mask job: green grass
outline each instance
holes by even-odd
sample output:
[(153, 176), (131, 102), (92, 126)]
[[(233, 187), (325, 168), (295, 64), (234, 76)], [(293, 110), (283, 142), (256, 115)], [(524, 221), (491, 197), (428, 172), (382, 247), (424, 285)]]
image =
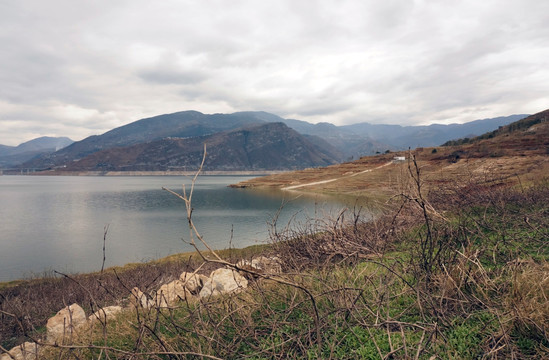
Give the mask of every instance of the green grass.
[[(387, 356), (397, 359), (414, 358), (419, 353), (419, 359), (480, 359), (490, 352), (499, 358), (542, 359), (549, 355), (549, 307), (546, 300), (549, 292), (540, 282), (549, 277), (547, 243), (549, 186), (530, 201), (521, 193), (500, 194), (498, 207), (475, 204), (444, 212), (449, 221), (434, 218), (431, 223), (433, 248), (442, 250), (437, 254), (422, 254), (419, 247), (426, 238), (426, 226), (421, 221), (409, 222), (406, 228), (381, 232), (391, 242), (387, 252), (381, 256), (350, 257), (321, 265), (313, 258), (308, 265), (305, 258), (300, 258), (299, 271), (287, 264), (287, 272), (281, 275), (287, 283), (265, 280), (251, 280), (247, 291), (206, 302), (182, 303), (177, 309), (124, 314), (104, 328), (96, 327), (93, 333), (83, 334), (80, 343), (113, 348), (136, 354), (137, 358), (176, 358), (181, 356), (147, 355), (161, 352), (206, 354), (226, 359), (268, 359), (285, 358), (308, 359), (378, 359)], [(62, 351), (58, 358), (127, 358), (126, 353), (85, 348)], [(292, 239), (287, 256), (294, 256), (300, 246), (322, 246), (323, 232)], [(219, 252), (223, 257), (237, 259), (272, 251), (270, 246), (256, 246), (240, 250), (230, 249)], [(192, 254), (171, 257), (161, 261), (180, 261)], [(421, 255), (431, 256), (428, 270), (421, 261)]]

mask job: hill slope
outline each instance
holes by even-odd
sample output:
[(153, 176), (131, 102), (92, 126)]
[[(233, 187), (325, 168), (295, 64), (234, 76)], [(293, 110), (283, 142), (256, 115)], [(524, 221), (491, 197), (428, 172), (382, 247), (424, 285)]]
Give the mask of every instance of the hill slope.
[(233, 129), (255, 123), (264, 122), (251, 115), (242, 116), (218, 114), (208, 115), (195, 111), (184, 111), (171, 114), (161, 115), (136, 121), (109, 131), (101, 135), (94, 135), (73, 144), (66, 148), (23, 165), (29, 168), (49, 168), (66, 164), (85, 157), (95, 152), (117, 147), (123, 147), (131, 145), (159, 140), (168, 137), (196, 137)]
[(549, 109), (468, 141), (466, 144), (433, 148), (419, 148), (411, 152), (405, 151), (362, 158), (358, 160), (328, 167), (275, 175), (254, 179), (235, 185), (239, 187), (271, 187), (299, 189), (301, 191), (312, 191), (342, 193), (357, 195), (375, 196), (392, 194), (404, 185), (400, 181), (408, 171), (409, 161), (394, 161), (395, 156), (404, 157), (408, 160), (411, 154), (415, 156), (420, 167), (425, 186), (443, 186), (447, 183), (459, 183), (464, 185), (473, 180), (496, 184), (504, 182), (524, 182), (545, 177), (549, 172)]
[[(365, 155), (371, 155), (391, 149), (402, 149), (411, 146), (423, 146), (438, 145), (448, 140), (464, 136), (480, 134), (487, 130), (491, 130), (524, 116), (518, 115), (493, 119), (486, 119), (464, 124), (418, 126), (376, 125), (365, 123), (346, 126), (337, 126), (327, 123), (312, 124), (304, 121), (283, 118), (264, 112), (239, 112), (231, 114), (205, 114), (195, 111), (183, 111), (177, 113), (161, 115), (136, 121), (109, 131), (101, 135), (91, 136), (54, 153), (44, 155), (24, 164), (20, 167), (44, 169), (67, 166), (72, 163), (98, 151), (156, 141), (168, 137), (185, 138), (210, 135), (254, 124), (282, 122), (303, 135), (316, 136), (337, 149), (341, 153), (339, 160), (355, 158)], [(314, 142), (319, 140), (315, 138), (309, 138)]]
[(368, 137), (390, 145), (392, 149), (400, 150), (409, 148), (438, 146), (449, 140), (470, 136), (480, 135), (528, 116), (525, 114), (514, 115), (473, 121), (462, 124), (451, 124), (447, 125), (435, 124), (424, 126), (412, 126), (386, 125), (363, 123), (349, 125), (341, 127), (343, 131), (350, 132), (364, 137)]
[(375, 124), (364, 122), (351, 125), (338, 126), (325, 122), (314, 124), (305, 121), (293, 119), (284, 119), (272, 114), (261, 112), (242, 112), (236, 114), (244, 114), (254, 116), (265, 121), (273, 121), (282, 122), (302, 134), (313, 135), (321, 138), (340, 150), (347, 159), (383, 152), (388, 149), (397, 150), (419, 147), (438, 146), (449, 140), (467, 136), (476, 136), (524, 118), (529, 115), (521, 114), (487, 119), (477, 120), (461, 124), (451, 124), (447, 125), (435, 124), (424, 126), (410, 126)]
[(13, 167), (18, 165), (35, 157), (52, 153), (68, 146), (74, 142), (70, 139), (66, 137), (40, 137), (15, 146), (10, 146), (0, 145), (0, 167)]
[(65, 170), (76, 171), (177, 171), (192, 170), (198, 168), (203, 156), (203, 143), (207, 144), (207, 154), (204, 170), (277, 170), (298, 169), (309, 167), (324, 166), (337, 163), (339, 155), (336, 150), (327, 145), (321, 147), (314, 144), (298, 133), (280, 122), (255, 125), (206, 136), (187, 138), (167, 138), (155, 141), (122, 148), (114, 148), (97, 152), (67, 166)]

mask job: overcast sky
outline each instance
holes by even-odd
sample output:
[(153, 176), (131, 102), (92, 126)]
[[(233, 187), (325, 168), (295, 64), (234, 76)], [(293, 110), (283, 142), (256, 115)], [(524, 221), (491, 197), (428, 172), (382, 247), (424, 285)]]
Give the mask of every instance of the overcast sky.
[(67, 136), (76, 141), (146, 117), (190, 109), (206, 113), (263, 110), (285, 117), (315, 122), (325, 121), (340, 125), (361, 122), (400, 124), (405, 125), (460, 122), (521, 113), (535, 113), (549, 108), (549, 0), (490, 0), (456, 1), (434, 0), (216, 0), (127, 0), (34, 0), (0, 0), (0, 144), (15, 145), (39, 136)]

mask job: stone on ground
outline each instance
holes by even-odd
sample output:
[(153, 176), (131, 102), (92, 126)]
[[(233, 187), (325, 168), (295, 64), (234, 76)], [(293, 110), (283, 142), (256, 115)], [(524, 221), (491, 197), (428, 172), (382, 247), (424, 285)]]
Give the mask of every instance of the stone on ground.
[(176, 305), (180, 300), (190, 299), (192, 295), (184, 286), (183, 282), (179, 280), (175, 280), (167, 284), (161, 286), (156, 293), (155, 298), (155, 305), (159, 307), (172, 307)]
[(131, 292), (130, 297), (129, 295), (130, 305), (135, 308), (139, 308), (148, 309), (154, 306), (154, 303), (150, 300), (148, 299), (147, 295), (142, 292), (139, 288), (135, 287), (134, 287)]
[(210, 278), (206, 281), (199, 295), (202, 298), (221, 295), (238, 291), (247, 287), (248, 281), (236, 271), (229, 269), (222, 268), (214, 271), (210, 274)]
[(251, 260), (242, 260), (237, 263), (237, 266), (254, 271), (259, 273), (266, 274), (273, 274), (280, 273), (281, 271), (280, 259), (277, 257), (270, 257), (260, 256)]
[(47, 330), (46, 334), (47, 340), (56, 342), (61, 339), (72, 335), (76, 329), (83, 325), (87, 324), (87, 318), (83, 309), (77, 304), (72, 304), (59, 311), (56, 315), (50, 318), (47, 322), (46, 326)]
[(93, 322), (97, 320), (101, 321), (103, 323), (114, 318), (118, 313), (122, 312), (122, 307), (120, 306), (109, 306), (102, 308), (97, 311), (88, 317), (89, 321)]
[(204, 283), (208, 280), (208, 277), (200, 274), (194, 274), (191, 272), (183, 272), (180, 276), (179, 280), (183, 282), (186, 289), (190, 291), (193, 294), (198, 294), (202, 288)]
[(20, 360), (34, 360), (38, 358), (38, 353), (39, 349), (37, 344), (33, 342), (26, 342), (13, 348), (9, 351), (9, 355), (7, 354), (3, 354), (0, 356), (0, 360), (13, 360), (11, 359)]

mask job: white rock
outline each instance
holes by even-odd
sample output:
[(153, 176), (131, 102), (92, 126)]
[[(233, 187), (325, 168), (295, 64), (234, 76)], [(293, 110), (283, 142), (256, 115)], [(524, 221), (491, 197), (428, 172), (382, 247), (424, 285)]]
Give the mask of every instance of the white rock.
[(151, 300), (148, 299), (148, 298), (139, 288), (135, 287), (132, 290), (129, 298), (131, 306), (138, 308), (148, 309), (155, 305), (154, 304)]
[(266, 273), (280, 273), (281, 271), (280, 259), (276, 257), (270, 257), (260, 256), (260, 257), (252, 259), (252, 267), (257, 268), (262, 270)]
[(114, 318), (115, 316), (123, 310), (121, 306), (109, 306), (102, 308), (97, 311), (91, 315), (89, 316), (88, 320), (92, 322), (98, 320), (99, 320), (103, 323)]
[(241, 267), (241, 268), (244, 267), (250, 266), (251, 268), (252, 264), (251, 261), (250, 261), (246, 259), (241, 259), (243, 260), (239, 260), (236, 264), (236, 266)]
[(198, 294), (202, 288), (204, 283), (207, 281), (208, 277), (201, 274), (195, 274), (188, 272), (183, 272), (180, 276), (180, 281), (182, 281), (186, 289), (187, 289), (194, 294)]
[(167, 284), (161, 286), (156, 293), (155, 298), (155, 305), (159, 307), (170, 307), (174, 306), (181, 300), (192, 297), (191, 293), (184, 286), (183, 282), (179, 280), (175, 280)]
[(77, 329), (83, 325), (87, 324), (87, 318), (83, 309), (77, 304), (72, 304), (59, 311), (56, 315), (48, 319), (46, 326), (47, 331), (46, 334), (48, 341), (57, 341), (66, 336), (70, 336)]
[(246, 288), (248, 284), (248, 281), (236, 271), (229, 269), (221, 268), (212, 272), (209, 279), (205, 283), (199, 295), (202, 298), (234, 292)]
[(271, 257), (259, 256), (261, 257), (253, 258), (251, 261), (247, 260), (242, 260), (237, 263), (237, 266), (244, 268), (250, 267), (255, 271), (261, 273), (270, 273), (268, 274), (280, 273), (281, 271), (280, 259), (276, 257)]
[(10, 360), (14, 359), (19, 360), (34, 360), (38, 358), (38, 353), (39, 349), (37, 344), (33, 342), (26, 342), (13, 348), (9, 352), (10, 355), (6, 354), (2, 354), (0, 357), (0, 360)]

